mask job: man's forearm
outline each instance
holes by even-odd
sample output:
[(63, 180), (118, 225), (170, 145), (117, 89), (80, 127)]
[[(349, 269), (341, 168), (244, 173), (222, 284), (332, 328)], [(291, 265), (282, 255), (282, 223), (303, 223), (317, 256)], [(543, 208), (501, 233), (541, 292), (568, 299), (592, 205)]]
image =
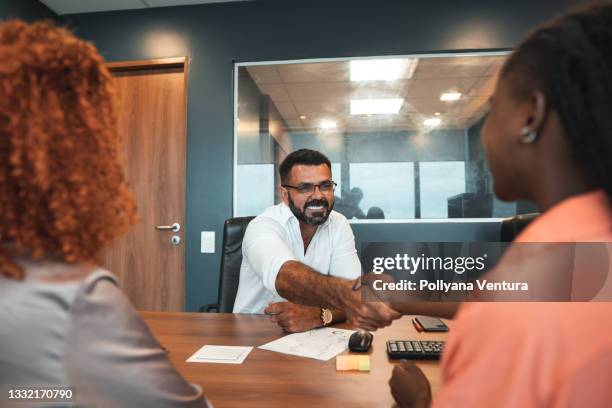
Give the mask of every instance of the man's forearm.
[(346, 314), (341, 310), (337, 309), (333, 309), (331, 310), (332, 314), (332, 322), (329, 324), (335, 324), (344, 322), (346, 319)]
[(327, 308), (343, 310), (343, 305), (342, 301), (345, 296), (346, 292), (351, 290), (351, 281), (320, 274), (311, 268), (297, 261), (288, 261), (281, 268), (276, 279), (276, 289), (280, 296), (294, 303), (312, 306), (327, 307)]

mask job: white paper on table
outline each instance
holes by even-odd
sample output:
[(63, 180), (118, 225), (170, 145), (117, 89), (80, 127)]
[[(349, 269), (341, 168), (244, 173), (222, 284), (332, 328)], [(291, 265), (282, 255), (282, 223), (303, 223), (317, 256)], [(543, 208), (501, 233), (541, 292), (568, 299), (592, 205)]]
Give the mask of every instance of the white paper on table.
[(185, 361), (189, 362), (210, 363), (241, 364), (242, 364), (253, 348), (254, 347), (234, 346), (205, 345), (197, 351)]
[(258, 347), (261, 349), (326, 361), (347, 350), (349, 338), (354, 331), (350, 330), (334, 328), (320, 328), (305, 332), (288, 335), (281, 338)]

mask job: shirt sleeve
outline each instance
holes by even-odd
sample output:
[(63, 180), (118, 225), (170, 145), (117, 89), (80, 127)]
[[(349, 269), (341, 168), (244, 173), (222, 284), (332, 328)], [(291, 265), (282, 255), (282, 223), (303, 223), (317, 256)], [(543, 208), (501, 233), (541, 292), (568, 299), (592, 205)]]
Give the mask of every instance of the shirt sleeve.
[(164, 351), (151, 333), (148, 327), (118, 287), (109, 279), (102, 278), (77, 296), (72, 309), (72, 320), (71, 331), (67, 334), (66, 353), (66, 373), (68, 382), (74, 385), (76, 402), (80, 406), (136, 406), (149, 408), (156, 407), (209, 407), (200, 387), (187, 383), (172, 365)]
[(361, 274), (361, 264), (356, 251), (354, 235), (347, 219), (342, 217), (337, 233), (335, 234), (330, 267), (330, 275), (346, 279), (357, 279)]
[(242, 246), (243, 256), (247, 261), (249, 265), (254, 272), (261, 280), (264, 286), (268, 290), (276, 297), (280, 297), (276, 289), (276, 279), (279, 272), (284, 263), (296, 259), (284, 236), (286, 231), (277, 221), (263, 217), (254, 219), (248, 226), (243, 241)]

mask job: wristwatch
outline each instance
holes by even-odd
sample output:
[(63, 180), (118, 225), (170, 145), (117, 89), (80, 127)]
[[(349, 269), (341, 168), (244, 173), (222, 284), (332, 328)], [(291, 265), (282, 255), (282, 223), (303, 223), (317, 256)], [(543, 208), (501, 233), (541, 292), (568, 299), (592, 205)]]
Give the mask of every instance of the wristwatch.
[(322, 308), (321, 311), (321, 319), (323, 326), (327, 326), (331, 324), (333, 319), (333, 316), (331, 310), (326, 308)]

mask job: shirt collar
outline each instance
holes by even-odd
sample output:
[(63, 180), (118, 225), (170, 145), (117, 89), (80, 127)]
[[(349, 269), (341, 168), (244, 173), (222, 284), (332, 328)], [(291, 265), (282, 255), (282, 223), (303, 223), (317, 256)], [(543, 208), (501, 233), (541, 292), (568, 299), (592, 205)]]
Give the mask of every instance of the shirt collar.
[(549, 209), (533, 221), (517, 238), (516, 242), (587, 242), (591, 241), (612, 240), (612, 208), (607, 195), (604, 190), (596, 190), (566, 199)]

